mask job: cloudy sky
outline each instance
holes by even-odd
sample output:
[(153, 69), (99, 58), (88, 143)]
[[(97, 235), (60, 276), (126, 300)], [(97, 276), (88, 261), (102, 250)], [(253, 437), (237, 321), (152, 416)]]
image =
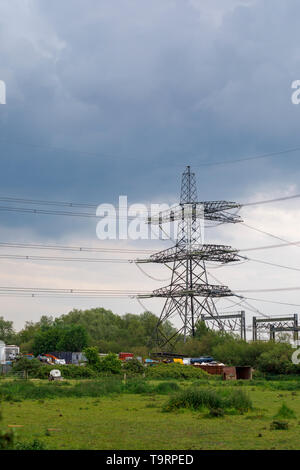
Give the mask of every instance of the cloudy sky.
[[(300, 150), (267, 158), (233, 163), (229, 161), (299, 147), (300, 106), (291, 103), (292, 82), (300, 78), (300, 62), (298, 4), (296, 0), (141, 0), (9, 0), (0, 0), (0, 77), (7, 85), (7, 105), (0, 105), (0, 196), (33, 199), (117, 204), (119, 195), (127, 195), (130, 203), (174, 202), (178, 199), (181, 173), (189, 163), (197, 174), (199, 200), (229, 199), (242, 202), (266, 199), (300, 193)], [(145, 277), (134, 265), (38, 262), (1, 260), (0, 286), (39, 287), (149, 289), (160, 287), (162, 283)], [(124, 246), (145, 247), (143, 242), (102, 242), (96, 239), (96, 220), (0, 211), (0, 242), (71, 244), (90, 246)], [(300, 286), (299, 273), (251, 262), (235, 267), (223, 267), (213, 274), (233, 289), (247, 289)], [(300, 211), (297, 200), (245, 208), (240, 212), (246, 223), (291, 241), (300, 241)], [(27, 299), (3, 297), (0, 314), (14, 321), (17, 329), (23, 326), (25, 320), (37, 320), (43, 314), (60, 315), (75, 307), (82, 308), (99, 305), (99, 300)], [(208, 229), (205, 240), (230, 243), (238, 249), (270, 244), (277, 242), (246, 227), (237, 225)], [(300, 268), (300, 250), (296, 246), (282, 249), (251, 252), (251, 257)], [(134, 300), (101, 299), (101, 304), (120, 314), (127, 312), (139, 313), (143, 308)], [(251, 294), (256, 297), (300, 304), (299, 292)], [(253, 301), (254, 306), (267, 314), (294, 313), (298, 308)], [(146, 266), (148, 273), (162, 279), (169, 277), (166, 268)], [(161, 303), (151, 300), (144, 303), (158, 315)], [(5, 250), (5, 253), (40, 254), (32, 251)], [(157, 242), (148, 242), (147, 248), (158, 247)], [(247, 311), (249, 323), (253, 312)]]

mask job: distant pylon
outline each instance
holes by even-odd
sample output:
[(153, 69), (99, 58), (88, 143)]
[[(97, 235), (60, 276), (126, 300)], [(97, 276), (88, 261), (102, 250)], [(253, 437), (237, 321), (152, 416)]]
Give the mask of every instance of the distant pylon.
[[(196, 323), (204, 315), (208, 315), (217, 322), (222, 330), (222, 323), (220, 319), (213, 299), (234, 295), (227, 286), (209, 284), (205, 265), (206, 261), (226, 263), (240, 260), (236, 250), (228, 246), (220, 245), (208, 245), (203, 243), (203, 220), (216, 221), (223, 223), (235, 223), (241, 221), (240, 217), (227, 211), (231, 209), (240, 207), (238, 203), (222, 201), (202, 202), (198, 201), (195, 175), (188, 165), (182, 176), (180, 204), (171, 210), (159, 213), (156, 217), (148, 217), (148, 223), (160, 225), (166, 222), (173, 222), (178, 221), (178, 232), (177, 241), (175, 246), (152, 255), (147, 259), (137, 259), (138, 264), (151, 262), (172, 265), (172, 272), (170, 285), (156, 290), (150, 295), (140, 295), (139, 298), (152, 297), (166, 298), (157, 326), (157, 335), (160, 346), (163, 347), (168, 344), (173, 344), (175, 340), (183, 336), (184, 342), (188, 335), (194, 336)], [(177, 331), (170, 336), (166, 335), (162, 325), (175, 317), (180, 320), (180, 326)]]

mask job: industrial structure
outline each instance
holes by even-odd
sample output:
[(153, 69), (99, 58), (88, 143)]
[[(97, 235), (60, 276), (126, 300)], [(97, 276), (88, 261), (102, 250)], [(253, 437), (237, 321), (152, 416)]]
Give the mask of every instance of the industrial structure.
[[(230, 319), (219, 315), (213, 299), (233, 296), (234, 294), (227, 286), (211, 284), (208, 281), (206, 262), (212, 262), (224, 264), (240, 260), (237, 250), (229, 246), (210, 244), (204, 244), (203, 221), (222, 223), (237, 223), (242, 221), (239, 215), (232, 212), (233, 208), (237, 210), (241, 207), (239, 203), (223, 201), (212, 201), (198, 202), (195, 174), (187, 167), (182, 176), (180, 203), (171, 209), (148, 218), (147, 222), (158, 226), (162, 230), (163, 223), (178, 222), (176, 245), (172, 247), (154, 254), (146, 259), (137, 259), (136, 263), (159, 263), (167, 265), (172, 271), (170, 284), (145, 295), (139, 295), (139, 298), (153, 297), (166, 299), (156, 329), (158, 344), (162, 347), (172, 344), (181, 337), (185, 341), (188, 336), (194, 336), (196, 324), (200, 319), (216, 324), (220, 330), (224, 330)], [(161, 327), (168, 320), (175, 317), (181, 322), (179, 328), (171, 336), (167, 336)], [(244, 322), (241, 328), (242, 334), (245, 338)], [(241, 314), (238, 319), (241, 321)]]
[(242, 339), (246, 340), (246, 325), (245, 310), (237, 313), (219, 314), (218, 319), (213, 318), (212, 316), (208, 316), (202, 315), (201, 320), (205, 322), (207, 327), (214, 330), (219, 329), (220, 321), (222, 326), (222, 330), (227, 332), (234, 333)]
[(261, 318), (259, 317), (253, 317), (252, 323), (253, 337), (253, 341), (261, 340), (261, 334), (268, 334), (270, 340), (275, 340), (275, 332), (293, 332), (293, 337), (294, 341), (298, 341), (298, 333), (300, 329), (298, 325), (298, 313), (290, 316), (282, 316), (266, 317)]

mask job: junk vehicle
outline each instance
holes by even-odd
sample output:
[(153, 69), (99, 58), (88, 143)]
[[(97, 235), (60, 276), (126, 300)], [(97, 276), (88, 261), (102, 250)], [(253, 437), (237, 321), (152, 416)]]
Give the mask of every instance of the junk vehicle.
[(50, 358), (52, 361), (52, 363), (61, 365), (65, 365), (66, 363), (65, 359), (59, 359), (56, 357), (50, 354), (45, 354), (45, 357)]
[(119, 358), (121, 361), (125, 361), (133, 359), (134, 355), (133, 353), (120, 352), (119, 354)]
[(205, 363), (209, 363), (214, 362), (214, 358), (209, 356), (202, 356), (204, 357), (192, 358), (191, 357), (190, 362), (191, 364), (200, 363), (198, 364)]

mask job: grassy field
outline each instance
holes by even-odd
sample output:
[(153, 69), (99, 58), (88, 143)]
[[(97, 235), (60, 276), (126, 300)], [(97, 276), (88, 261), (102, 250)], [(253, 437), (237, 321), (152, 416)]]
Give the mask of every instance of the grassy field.
[[(180, 409), (168, 413), (161, 410), (174, 392), (162, 395), (156, 392), (148, 393), (119, 393), (97, 397), (62, 397), (39, 399), (24, 399), (20, 401), (3, 401), (1, 406), (3, 419), (0, 428), (8, 430), (10, 426), (15, 426), (16, 440), (25, 443), (31, 442), (36, 439), (43, 443), (46, 449), (125, 449), (159, 449), (163, 450), (188, 449), (300, 449), (299, 435), (300, 431), (300, 391), (276, 390), (276, 383), (270, 382), (264, 388), (263, 383), (238, 386), (213, 381), (208, 384), (201, 384), (200, 388), (237, 390), (241, 389), (247, 392), (253, 403), (253, 409), (243, 414), (228, 414), (222, 417), (208, 417), (207, 410)], [(283, 402), (295, 412), (295, 418), (288, 419), (289, 430), (271, 430), (270, 425)], [(180, 387), (185, 389), (191, 385), (190, 381), (178, 382)], [(155, 386), (160, 383), (152, 381), (150, 385)], [(286, 388), (291, 388), (287, 381)]]

